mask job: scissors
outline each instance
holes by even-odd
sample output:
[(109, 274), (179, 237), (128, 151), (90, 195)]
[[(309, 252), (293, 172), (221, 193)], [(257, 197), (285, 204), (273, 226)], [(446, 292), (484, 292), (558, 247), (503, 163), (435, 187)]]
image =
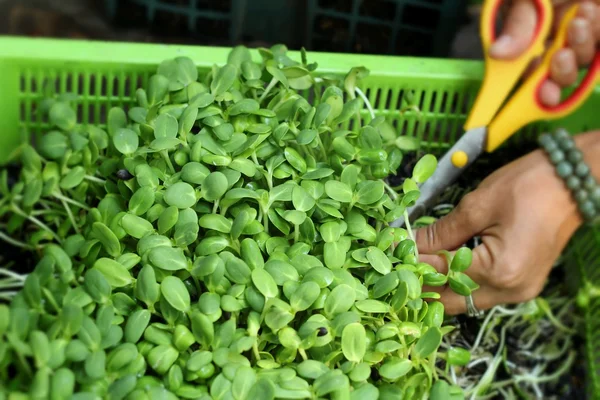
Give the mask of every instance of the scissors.
[[(480, 29), (485, 57), (485, 73), (483, 82), (475, 102), (464, 126), (465, 133), (440, 160), (434, 173), (420, 188), (421, 194), (415, 205), (407, 209), (409, 221), (413, 221), (424, 213), (443, 190), (457, 179), (464, 170), (468, 167), (484, 152), (492, 152), (522, 127), (534, 121), (559, 119), (571, 113), (584, 103), (600, 81), (600, 50), (597, 51), (585, 77), (569, 97), (556, 106), (550, 107), (542, 104), (539, 98), (539, 89), (549, 76), (552, 56), (566, 46), (568, 25), (577, 15), (579, 5), (574, 5), (565, 14), (552, 44), (546, 52), (545, 44), (552, 28), (553, 8), (551, 0), (535, 0), (538, 16), (538, 24), (533, 38), (528, 48), (520, 57), (510, 60), (496, 60), (489, 57), (489, 48), (495, 40), (495, 21), (503, 0), (487, 0), (483, 4)], [(541, 63), (513, 94), (509, 101), (505, 101), (524, 73), (531, 61), (543, 55)], [(392, 227), (400, 227), (404, 225), (404, 217), (392, 222)]]

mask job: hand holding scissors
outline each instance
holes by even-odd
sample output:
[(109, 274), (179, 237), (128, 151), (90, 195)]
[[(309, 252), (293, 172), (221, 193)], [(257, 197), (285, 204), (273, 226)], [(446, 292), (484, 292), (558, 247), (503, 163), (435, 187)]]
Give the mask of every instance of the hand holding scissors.
[[(479, 310), (488, 309), (498, 304), (524, 302), (537, 296), (542, 289), (552, 266), (577, 228), (581, 225), (582, 219), (576, 203), (542, 150), (537, 150), (496, 171), (482, 182), (477, 189), (466, 196), (452, 212), (432, 225), (416, 230), (416, 241), (421, 253), (420, 261), (429, 263), (441, 272), (447, 272), (447, 262), (437, 254), (441, 250), (454, 250), (476, 235), (481, 242), (473, 251), (473, 261), (466, 274), (481, 287), (469, 297), (460, 296), (447, 288), (441, 291), (441, 301), (449, 314), (467, 313), (476, 316)], [(570, 48), (544, 53), (543, 61), (556, 60), (561, 53), (569, 52), (578, 54), (577, 43), (573, 38), (573, 20), (585, 10), (580, 7), (555, 20), (559, 37), (563, 37), (562, 42)], [(575, 141), (596, 178), (600, 180), (600, 130), (577, 134)], [(593, 40), (594, 51), (586, 62), (578, 55), (579, 64), (583, 65), (593, 58), (592, 66), (583, 82), (575, 92), (567, 101), (574, 102), (569, 105), (573, 110), (587, 98), (586, 90), (593, 91), (593, 82), (598, 80), (598, 44), (600, 36)], [(542, 101), (540, 92), (530, 91), (529, 96), (535, 96), (545, 109), (552, 111), (559, 101)], [(554, 80), (550, 83), (565, 86), (570, 84), (557, 80), (550, 65), (545, 70)], [(547, 85), (551, 82), (543, 76), (534, 79), (542, 86)], [(530, 0), (517, 1), (513, 6), (537, 4)], [(521, 92), (534, 77), (535, 71), (521, 88)], [(595, 11), (600, 11), (600, 6), (595, 6)], [(571, 69), (577, 69), (574, 61)], [(515, 59), (514, 55), (505, 59)]]
[[(440, 160), (436, 172), (421, 188), (421, 195), (416, 204), (407, 211), (411, 220), (421, 215), (444, 189), (455, 181), (457, 177), (485, 151), (492, 152), (517, 131), (531, 122), (558, 119), (566, 116), (574, 111), (585, 102), (600, 80), (600, 51), (596, 49), (586, 76), (568, 98), (552, 106), (545, 105), (540, 98), (540, 91), (550, 75), (553, 56), (566, 47), (569, 24), (576, 17), (581, 5), (577, 4), (569, 8), (563, 15), (551, 46), (546, 50), (546, 42), (552, 30), (554, 8), (550, 0), (534, 0), (538, 17), (534, 34), (529, 46), (522, 54), (509, 60), (498, 60), (491, 57), (490, 49), (496, 38), (495, 22), (503, 0), (489, 0), (484, 3), (480, 25), (486, 65), (484, 80), (477, 98), (464, 127), (465, 133)], [(541, 62), (510, 98), (511, 92), (524, 75), (531, 62), (542, 55)], [(402, 226), (405, 220), (399, 219), (392, 226)]]
[[(551, 106), (559, 104), (561, 96), (561, 88), (570, 86), (576, 83), (580, 66), (587, 66), (593, 59), (597, 45), (600, 41), (600, 0), (553, 0), (554, 19), (552, 33), (554, 34), (560, 25), (562, 15), (575, 3), (580, 3), (577, 15), (569, 24), (567, 34), (568, 46), (553, 55), (550, 70), (550, 79), (543, 84), (539, 93), (542, 103)], [(519, 0), (506, 2), (502, 31), (490, 48), (489, 53), (492, 58), (499, 60), (511, 60), (521, 55), (528, 47), (534, 35), (537, 24), (538, 14), (536, 5), (533, 0)]]

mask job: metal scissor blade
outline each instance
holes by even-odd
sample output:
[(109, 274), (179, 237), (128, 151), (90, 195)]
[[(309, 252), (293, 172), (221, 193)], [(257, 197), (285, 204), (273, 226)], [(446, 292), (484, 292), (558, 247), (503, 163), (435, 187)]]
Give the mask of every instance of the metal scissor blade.
[[(484, 150), (487, 134), (487, 127), (481, 127), (472, 129), (466, 132), (439, 161), (435, 172), (420, 188), (421, 194), (415, 205), (407, 210), (410, 222), (423, 215), (426, 210), (431, 207), (439, 195), (461, 175), (463, 171), (475, 161)], [(456, 167), (452, 162), (452, 155), (458, 151), (461, 151), (467, 154), (467, 164), (460, 168)], [(393, 227), (401, 227), (405, 225), (404, 218), (400, 218), (389, 225)]]

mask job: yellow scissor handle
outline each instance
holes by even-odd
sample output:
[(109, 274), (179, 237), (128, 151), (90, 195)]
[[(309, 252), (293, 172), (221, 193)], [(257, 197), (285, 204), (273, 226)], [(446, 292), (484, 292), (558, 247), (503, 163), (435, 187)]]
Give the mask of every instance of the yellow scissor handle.
[(464, 127), (465, 130), (487, 126), (494, 117), (519, 79), (521, 78), (527, 67), (532, 61), (543, 53), (545, 49), (545, 42), (551, 30), (553, 15), (553, 9), (551, 0), (534, 0), (538, 11), (538, 23), (534, 37), (527, 50), (516, 59), (506, 60), (499, 60), (489, 57), (489, 50), (496, 38), (495, 26), (499, 10), (503, 0), (486, 0), (483, 6), (480, 26), (480, 30), (485, 58), (485, 76), (477, 98)]
[(556, 106), (550, 107), (543, 105), (539, 98), (540, 87), (549, 78), (552, 59), (554, 54), (564, 48), (567, 42), (567, 36), (569, 24), (577, 15), (579, 5), (575, 5), (567, 11), (558, 31), (554, 42), (538, 67), (519, 89), (488, 127), (488, 135), (486, 149), (489, 152), (493, 151), (509, 137), (519, 129), (532, 122), (542, 120), (549, 120), (561, 118), (571, 113), (584, 103), (593, 91), (597, 83), (600, 83), (600, 50), (597, 50), (594, 59), (588, 69), (586, 76), (572, 94), (565, 100)]

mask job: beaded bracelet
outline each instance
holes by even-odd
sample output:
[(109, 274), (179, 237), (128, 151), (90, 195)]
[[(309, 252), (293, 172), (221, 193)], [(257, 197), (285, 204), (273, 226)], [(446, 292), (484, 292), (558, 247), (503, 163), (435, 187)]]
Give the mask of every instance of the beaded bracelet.
[(544, 134), (539, 137), (538, 141), (540, 145), (546, 152), (550, 160), (555, 167), (557, 174), (564, 180), (567, 187), (571, 192), (578, 205), (579, 210), (587, 222), (595, 221), (600, 215), (600, 186), (591, 173), (590, 169), (583, 159), (583, 153), (579, 150), (570, 134), (565, 129), (560, 129), (551, 134)]

